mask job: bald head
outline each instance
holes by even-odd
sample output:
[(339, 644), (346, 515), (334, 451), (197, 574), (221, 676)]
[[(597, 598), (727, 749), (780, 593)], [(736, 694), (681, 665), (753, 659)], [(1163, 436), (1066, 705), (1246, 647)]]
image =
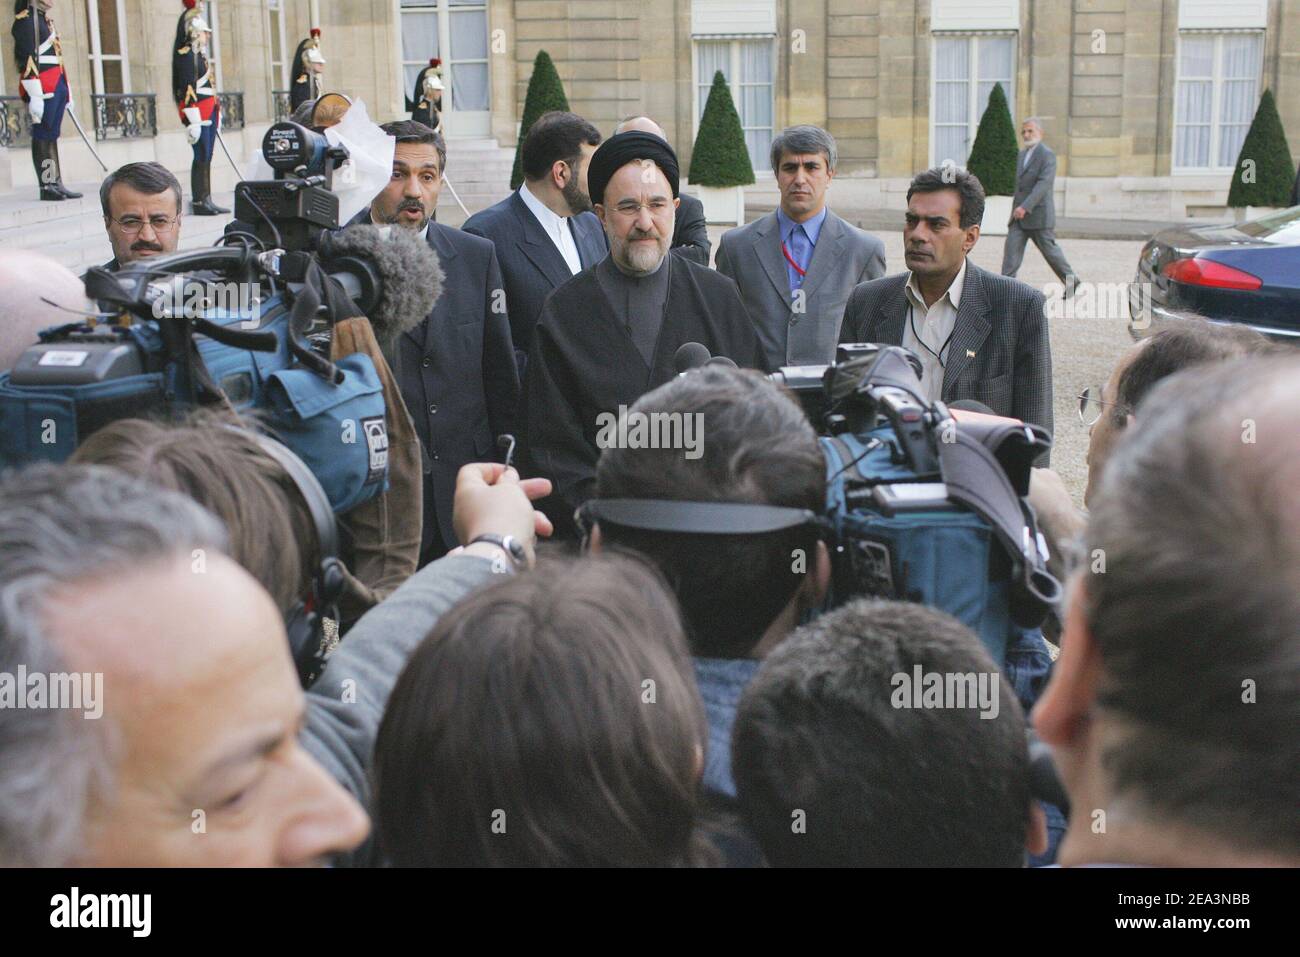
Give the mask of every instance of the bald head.
[(38, 330), (73, 320), (67, 309), (81, 314), (94, 308), (86, 297), (81, 280), (67, 268), (48, 258), (35, 253), (20, 251), (0, 256), (0, 289), (4, 289), (4, 296), (0, 297), (0, 371), (8, 371), (26, 349), (36, 343)]
[(650, 133), (666, 140), (666, 136), (662, 127), (646, 116), (633, 116), (623, 120), (615, 130), (616, 135), (624, 132), (637, 131)]

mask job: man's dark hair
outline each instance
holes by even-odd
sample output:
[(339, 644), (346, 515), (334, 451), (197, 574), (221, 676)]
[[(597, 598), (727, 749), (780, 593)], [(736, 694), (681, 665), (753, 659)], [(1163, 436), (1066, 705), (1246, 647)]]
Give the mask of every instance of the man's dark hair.
[(555, 162), (564, 161), (573, 169), (575, 177), (582, 164), (582, 144), (597, 146), (603, 141), (600, 132), (593, 124), (572, 112), (550, 111), (538, 118), (529, 129), (522, 146), (522, 170), (527, 180), (534, 181), (545, 177)]
[[(733, 732), (732, 768), (743, 818), (773, 866), (1022, 866), (1030, 798), (1025, 722), (1015, 695), (974, 633), (946, 613), (911, 603), (860, 599), (822, 616), (789, 636), (768, 656), (741, 699)], [(998, 683), (996, 717), (985, 717), (971, 686), (963, 707), (894, 707), (900, 676), (913, 683), (915, 665), (925, 674), (973, 676)], [(793, 827), (800, 812), (803, 828)]]
[(770, 148), (770, 164), (774, 173), (779, 172), (780, 163), (785, 154), (798, 155), (812, 155), (819, 154), (824, 157), (829, 171), (835, 172), (838, 157), (837, 145), (833, 137), (823, 128), (812, 125), (798, 125), (784, 129), (772, 141)]
[(103, 215), (107, 218), (111, 215), (109, 199), (112, 188), (120, 182), (146, 195), (154, 195), (171, 189), (175, 194), (177, 214), (180, 214), (182, 207), (182, 188), (176, 176), (158, 162), (132, 162), (123, 166), (108, 175), (103, 181), (100, 188), (100, 198)]
[(985, 192), (978, 178), (967, 170), (953, 166), (942, 166), (932, 168), (917, 174), (910, 183), (906, 197), (908, 201), (917, 193), (930, 193), (946, 190), (956, 191), (960, 199), (959, 226), (964, 229), (981, 222), (985, 207)]
[(439, 157), (439, 174), (446, 172), (446, 145), (441, 135), (426, 125), (414, 120), (399, 120), (383, 124), (380, 127), (385, 133), (394, 137), (397, 144), (433, 145)]
[[(634, 403), (631, 412), (701, 414), (702, 456), (692, 461), (679, 449), (605, 449), (598, 463), (596, 497), (754, 503), (822, 511), (825, 497), (825, 462), (813, 430), (799, 405), (767, 378), (753, 371), (707, 366), (657, 388)], [(602, 542), (633, 549), (653, 559), (675, 592), (683, 610), (692, 651), (700, 657), (746, 658), (815, 566), (817, 532), (808, 526), (759, 535), (697, 535), (640, 531), (601, 522)]]
[(1188, 316), (1155, 333), (1139, 349), (1120, 375), (1116, 387), (1116, 401), (1110, 410), (1114, 423), (1121, 427), (1157, 382), (1187, 367), (1268, 352), (1274, 348), (1267, 338), (1249, 327), (1238, 325), (1220, 326), (1199, 317)]
[(575, 560), (548, 558), (534, 570), (480, 590), (447, 613), (415, 651), (392, 692), (375, 746), (376, 831), (386, 859), (397, 866), (672, 866), (708, 861), (696, 826), (699, 751), (706, 737), (704, 716), (675, 605), (662, 580), (643, 562), (610, 555)]
[(1159, 383), (1140, 405), (1139, 424), (1108, 460), (1087, 529), (1088, 554), (1104, 556), (1104, 571), (1095, 564), (1084, 582), (1084, 618), (1102, 662), (1097, 711), (1120, 732), (1099, 756), (1116, 798), (1152, 824), (1212, 835), (1234, 847), (1300, 857), (1300, 816), (1296, 812), (1300, 765), (1300, 656), (1300, 513), (1295, 506), (1300, 473), (1297, 410), (1300, 406), (1300, 354), (1254, 357), (1185, 370)]

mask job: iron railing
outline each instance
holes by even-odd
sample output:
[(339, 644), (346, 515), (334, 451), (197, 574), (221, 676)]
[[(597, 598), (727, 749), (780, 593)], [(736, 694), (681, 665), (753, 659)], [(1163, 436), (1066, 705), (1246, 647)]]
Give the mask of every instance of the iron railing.
[(0, 146), (11, 148), (29, 145), (31, 141), (31, 116), (27, 105), (20, 97), (16, 96), (0, 96)]
[(290, 91), (286, 90), (272, 90), (274, 122), (277, 122), (288, 119), (292, 112), (290, 101)]
[(221, 117), (221, 124), (223, 129), (238, 130), (245, 128), (244, 97), (243, 92), (218, 92), (218, 98)]
[(96, 140), (150, 137), (157, 135), (156, 99), (154, 94), (127, 93), (123, 94), (97, 94), (91, 96), (94, 118)]

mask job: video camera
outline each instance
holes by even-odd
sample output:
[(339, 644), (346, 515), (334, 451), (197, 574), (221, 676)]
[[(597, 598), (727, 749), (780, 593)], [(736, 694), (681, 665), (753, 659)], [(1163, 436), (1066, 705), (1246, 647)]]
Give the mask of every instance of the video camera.
[(819, 435), (863, 434), (886, 422), (892, 426), (910, 466), (918, 476), (935, 476), (939, 470), (938, 452), (931, 438), (944, 420), (952, 418), (943, 402), (928, 403), (920, 392), (921, 362), (910, 350), (871, 343), (838, 345), (834, 362), (830, 365), (783, 367), (769, 377), (793, 392)]
[(339, 228), (339, 200), (332, 190), (334, 172), (349, 158), (346, 146), (331, 144), (324, 135), (287, 119), (271, 125), (263, 139), (262, 154), (276, 176), (272, 181), (242, 181), (235, 188), (235, 217), (242, 223), (251, 224), (253, 233), (263, 246), (293, 250), (314, 250), (323, 232)]
[(266, 428), (303, 460), (319, 478), (335, 511), (343, 512), (381, 493), (387, 484), (385, 406), (379, 372), (367, 353), (330, 360), (333, 323), (360, 316), (368, 318), (382, 347), (429, 313), (440, 291), (441, 273), (437, 257), (422, 237), (404, 230), (361, 225), (337, 233), (339, 202), (332, 190), (333, 172), (348, 156), (347, 149), (294, 122), (274, 124), (263, 138), (262, 152), (277, 178), (236, 185), (236, 211), (251, 227), (226, 232), (220, 246), (136, 261), (114, 272), (95, 267), (86, 273), (85, 287), (100, 312), (48, 328), (0, 382), (0, 465), (66, 460), (87, 436), (120, 417), (176, 416), (195, 406), (220, 403), (257, 411)]

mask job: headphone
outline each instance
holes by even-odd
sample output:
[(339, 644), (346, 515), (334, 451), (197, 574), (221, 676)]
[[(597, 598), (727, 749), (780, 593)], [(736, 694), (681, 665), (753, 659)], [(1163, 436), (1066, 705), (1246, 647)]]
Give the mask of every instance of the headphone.
[(822, 538), (832, 530), (826, 518), (808, 509), (745, 503), (636, 499), (590, 499), (576, 510), (575, 519), (585, 550), (593, 526), (602, 522), (639, 530), (672, 533), (705, 534), (761, 534), (802, 527), (814, 528)]
[(279, 441), (255, 431), (247, 430), (264, 452), (281, 466), (294, 484), (305, 502), (316, 534), (317, 560), (313, 568), (310, 596), (298, 602), (287, 614), (285, 622), (291, 653), (302, 683), (305, 688), (318, 676), (324, 664), (324, 617), (331, 617), (338, 621), (337, 602), (345, 587), (346, 568), (338, 556), (339, 546), (336, 520), (326, 492), (304, 461)]

